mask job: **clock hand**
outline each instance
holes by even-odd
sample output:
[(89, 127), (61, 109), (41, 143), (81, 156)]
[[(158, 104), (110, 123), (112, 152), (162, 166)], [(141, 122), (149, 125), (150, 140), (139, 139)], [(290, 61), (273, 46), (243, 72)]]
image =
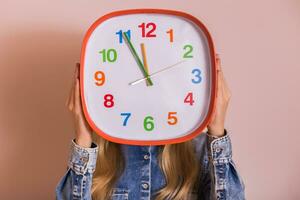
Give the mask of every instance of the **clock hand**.
[[(177, 66), (182, 63), (187, 61), (188, 60), (184, 60), (180, 61), (174, 64), (164, 68), (149, 75), (148, 77), (153, 77), (160, 73), (168, 70), (176, 66)], [(134, 81), (129, 83), (129, 85), (134, 85), (139, 83), (146, 79), (147, 78), (141, 78), (139, 79), (138, 79)]]
[(144, 76), (147, 80), (149, 84), (149, 85), (153, 85), (153, 84), (150, 78), (149, 77), (148, 73), (145, 70), (144, 66), (139, 57), (134, 47), (133, 46), (133, 45), (129, 39), (126, 33), (127, 32), (123, 32), (123, 37), (127, 44), (127, 45), (131, 51), (131, 52), (133, 55)]
[[(145, 69), (145, 70), (149, 75), (149, 69), (147, 61), (146, 52), (144, 43), (141, 43), (141, 48), (142, 54), (143, 62)], [(146, 82), (147, 86), (149, 86), (149, 82), (147, 80)]]

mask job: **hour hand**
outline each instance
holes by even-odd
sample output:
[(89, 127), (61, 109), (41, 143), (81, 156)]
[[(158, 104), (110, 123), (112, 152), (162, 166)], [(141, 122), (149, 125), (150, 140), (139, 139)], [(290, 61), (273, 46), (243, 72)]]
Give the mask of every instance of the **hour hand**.
[(126, 33), (127, 32), (123, 32), (123, 34), (122, 34), (125, 41), (136, 61), (145, 78), (146, 78), (149, 85), (153, 85), (153, 83), (149, 76), (148, 72), (145, 69), (144, 65), (138, 55), (133, 45), (129, 39), (129, 38)]
[[(145, 47), (144, 43), (141, 43), (141, 49), (143, 61), (145, 71), (148, 73), (149, 76), (149, 69), (147, 59)], [(149, 86), (150, 85), (148, 81), (146, 81), (147, 86)]]

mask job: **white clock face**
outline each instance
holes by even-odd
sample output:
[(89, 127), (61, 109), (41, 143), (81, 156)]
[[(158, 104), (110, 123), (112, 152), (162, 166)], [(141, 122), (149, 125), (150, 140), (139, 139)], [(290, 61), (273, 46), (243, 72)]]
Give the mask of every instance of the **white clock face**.
[(121, 142), (131, 140), (138, 144), (139, 141), (149, 142), (182, 138), (194, 132), (204, 121), (208, 116), (211, 99), (212, 77), (212, 67), (209, 43), (206, 36), (198, 26), (186, 18), (174, 15), (155, 13), (137, 13), (114, 16), (94, 25), (86, 39), (83, 53), (81, 74), (82, 78), (82, 95), (85, 109), (85, 113), (96, 132), (102, 135), (108, 135), (111, 140)]

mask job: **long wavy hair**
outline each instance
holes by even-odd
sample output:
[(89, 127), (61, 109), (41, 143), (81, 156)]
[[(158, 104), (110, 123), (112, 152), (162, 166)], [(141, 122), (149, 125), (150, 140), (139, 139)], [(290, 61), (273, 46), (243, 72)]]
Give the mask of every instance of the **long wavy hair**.
[[(195, 148), (192, 139), (188, 141), (174, 144), (162, 145), (159, 146), (158, 157), (159, 166), (163, 172), (166, 180), (166, 185), (158, 191), (155, 196), (155, 200), (163, 200), (168, 199), (185, 200), (190, 199), (191, 192), (198, 188), (196, 187), (200, 169), (199, 162), (195, 153)], [(121, 151), (120, 144), (111, 142), (93, 133), (93, 140), (97, 143), (99, 148), (97, 161), (92, 183), (92, 200), (106, 200), (110, 199), (114, 185), (125, 168), (125, 160)]]

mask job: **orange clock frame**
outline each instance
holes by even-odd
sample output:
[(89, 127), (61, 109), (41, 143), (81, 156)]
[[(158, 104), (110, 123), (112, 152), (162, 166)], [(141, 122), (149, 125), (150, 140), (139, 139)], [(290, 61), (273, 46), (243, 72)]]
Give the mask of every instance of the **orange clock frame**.
[[(80, 60), (81, 60), (80, 75), (80, 84), (81, 100), (84, 114), (88, 123), (91, 127), (97, 134), (110, 141), (123, 144), (138, 145), (159, 145), (172, 144), (177, 143), (184, 142), (193, 138), (202, 133), (206, 126), (210, 123), (213, 112), (214, 114), (217, 95), (217, 78), (216, 57), (214, 45), (212, 38), (208, 30), (204, 24), (199, 20), (195, 17), (189, 14), (180, 11), (161, 9), (131, 9), (125, 10), (115, 11), (107, 14), (101, 17), (94, 22), (90, 27), (86, 33), (83, 40), (81, 51), (81, 55)], [(88, 113), (84, 96), (84, 85), (83, 80), (84, 74), (84, 68), (85, 52), (87, 43), (91, 35), (98, 25), (110, 18), (123, 15), (134, 14), (146, 14), (144, 13), (151, 14), (151, 13), (158, 14), (162, 14), (179, 16), (189, 20), (195, 23), (202, 31), (205, 35), (208, 42), (210, 53), (211, 70), (212, 74), (211, 79), (212, 80), (210, 102), (209, 106), (208, 113), (200, 126), (195, 130), (191, 133), (182, 137), (172, 139), (158, 140), (153, 141), (141, 140), (131, 140), (114, 137), (107, 134), (97, 127), (92, 120)]]

